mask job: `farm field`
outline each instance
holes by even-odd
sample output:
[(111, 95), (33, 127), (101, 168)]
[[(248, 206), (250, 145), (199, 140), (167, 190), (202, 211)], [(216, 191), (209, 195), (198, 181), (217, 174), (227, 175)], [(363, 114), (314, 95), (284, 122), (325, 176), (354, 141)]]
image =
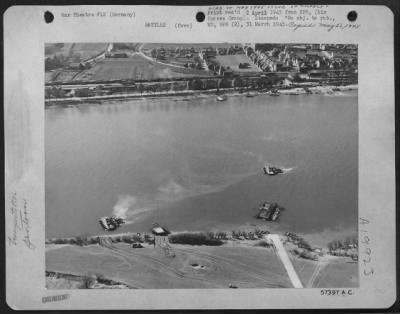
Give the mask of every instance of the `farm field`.
[(294, 256), (290, 254), (289, 256), (298, 275), (303, 284), (304, 287), (309, 288), (313, 287), (313, 282), (315, 277), (322, 268), (322, 265), (326, 265), (321, 262), (316, 262)]
[[(226, 67), (230, 67), (232, 71), (239, 72), (261, 72), (246, 55), (242, 54), (235, 54), (233, 55), (219, 55), (215, 57), (215, 59), (218, 63), (226, 68)], [(240, 63), (247, 63), (250, 65), (248, 68), (240, 69), (238, 67)]]
[(345, 258), (327, 256), (321, 257), (318, 262), (296, 257), (291, 255), (291, 260), (305, 288), (324, 288), (328, 287), (337, 288), (358, 287), (358, 270), (357, 263), (349, 262), (349, 260)]
[(160, 64), (156, 62), (152, 62), (139, 55), (136, 55), (130, 58), (112, 59), (107, 59), (98, 63), (88, 70), (82, 72), (73, 80), (112, 80), (125, 79), (146, 80), (161, 79), (176, 78), (198, 76), (205, 76), (208, 74), (203, 71), (199, 71), (188, 69), (176, 69)]
[(63, 42), (62, 47), (57, 44), (53, 43), (50, 44), (45, 44), (45, 57), (52, 57), (62, 55), (65, 57), (69, 57), (70, 56), (71, 46), (72, 48), (74, 44), (72, 43), (64, 43)]
[(315, 279), (314, 283), (314, 287), (318, 288), (333, 287), (359, 287), (358, 272), (358, 262), (332, 262), (327, 265), (318, 275)]
[(77, 55), (80, 56), (80, 59), (83, 60), (93, 57), (100, 53), (107, 48), (108, 44), (109, 43), (78, 43), (74, 45), (73, 50), (73, 55)]
[(65, 57), (79, 56), (81, 60), (85, 60), (98, 54), (104, 50), (108, 45), (108, 43), (63, 43), (61, 48), (58, 44), (46, 44), (45, 55), (46, 57), (50, 57), (62, 55)]
[[(108, 245), (93, 245), (82, 247), (74, 245), (54, 245), (46, 248), (46, 271), (85, 276), (91, 273), (97, 273), (107, 278), (138, 288), (158, 289), (171, 288), (227, 288), (232, 284), (240, 288), (291, 288), (292, 285), (280, 260), (271, 248), (257, 247), (243, 243), (233, 243), (217, 247), (209, 246), (173, 245), (175, 257), (166, 256), (164, 250), (148, 245), (140, 249), (132, 249), (130, 244), (122, 243)], [(352, 263), (342, 258), (323, 256), (319, 262), (289, 256), (305, 288), (347, 288), (358, 287), (357, 263)]]
[(56, 78), (51, 81), (58, 82), (67, 82), (72, 81), (75, 76), (80, 72), (77, 71), (61, 71), (56, 77)]
[(58, 249), (53, 249), (46, 252), (46, 270), (55, 272), (86, 275), (91, 272), (100, 273), (105, 277), (139, 288), (156, 288), (160, 289), (181, 288), (228, 288), (231, 283), (240, 288), (279, 288), (292, 287), (290, 282), (279, 259), (271, 249), (241, 246), (228, 246), (214, 247), (204, 246), (174, 245), (175, 257), (167, 257), (161, 248), (146, 247), (141, 249), (134, 249), (128, 244), (117, 244), (110, 248), (94, 245), (85, 247), (73, 246), (63, 246)]

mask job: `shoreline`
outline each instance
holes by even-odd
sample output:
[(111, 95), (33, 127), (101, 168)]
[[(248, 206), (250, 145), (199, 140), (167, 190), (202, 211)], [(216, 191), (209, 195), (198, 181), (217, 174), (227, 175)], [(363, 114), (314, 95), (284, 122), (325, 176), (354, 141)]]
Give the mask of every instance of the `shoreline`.
[[(265, 236), (269, 234), (277, 234), (280, 238), (283, 244), (288, 244), (292, 249), (296, 248), (314, 252), (320, 252), (326, 254), (335, 251), (341, 250), (350, 251), (355, 251), (347, 244), (343, 244), (345, 239), (355, 239), (357, 237), (344, 234), (340, 237), (332, 237), (326, 245), (315, 245), (311, 237), (316, 235), (312, 233), (308, 234), (297, 234), (290, 232), (285, 232), (276, 229), (270, 230), (248, 227), (247, 229), (243, 228), (238, 228), (236, 232), (226, 231), (174, 231), (168, 236), (171, 244), (184, 245), (224, 246), (239, 245), (253, 246), (261, 242), (265, 242)], [(45, 245), (72, 245), (85, 246), (95, 244), (101, 244), (108, 241), (112, 243), (142, 243), (153, 245), (155, 237), (149, 232), (123, 232), (119, 233), (90, 235), (82, 235), (74, 237), (54, 237), (46, 238)], [(206, 237), (206, 241), (204, 241), (200, 244), (191, 244), (187, 242), (174, 242), (172, 237), (183, 237), (186, 235), (201, 235)], [(347, 247), (331, 250), (328, 244), (334, 242), (341, 243)]]
[(295, 84), (291, 87), (276, 87), (266, 90), (238, 90), (238, 88), (211, 89), (205, 90), (170, 91), (157, 93), (133, 93), (83, 97), (73, 97), (63, 98), (45, 99), (45, 107), (56, 107), (62, 105), (78, 105), (82, 103), (101, 103), (108, 100), (115, 101), (124, 101), (134, 99), (160, 98), (177, 97), (190, 97), (190, 99), (203, 98), (207, 98), (212, 96), (216, 96), (224, 94), (231, 96), (242, 96), (246, 97), (248, 93), (255, 97), (259, 95), (270, 95), (274, 90), (278, 93), (272, 96), (289, 95), (305, 95), (312, 94), (335, 95), (339, 92), (358, 90), (358, 84), (352, 84), (340, 86), (332, 85), (317, 85), (313, 86), (307, 85)]

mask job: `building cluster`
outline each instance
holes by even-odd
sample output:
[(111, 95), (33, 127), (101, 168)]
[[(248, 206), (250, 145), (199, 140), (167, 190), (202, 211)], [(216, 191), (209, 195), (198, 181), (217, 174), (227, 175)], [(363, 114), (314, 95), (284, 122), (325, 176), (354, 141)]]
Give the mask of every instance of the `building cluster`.
[(243, 48), (244, 52), (259, 69), (264, 72), (306, 72), (312, 70), (338, 70), (357, 71), (357, 45), (325, 45), (321, 44), (285, 45), (263, 44), (256, 44), (254, 45), (245, 45)]
[(174, 57), (187, 58), (189, 59), (194, 57), (198, 52), (196, 48), (192, 47), (188, 47), (182, 48), (184, 47), (166, 48), (162, 47), (159, 47), (151, 49), (150, 53), (152, 57), (159, 60), (164, 60), (168, 58), (166, 57)]
[[(216, 58), (218, 56), (224, 56), (231, 55), (244, 54), (243, 47), (240, 45), (234, 45), (224, 48), (213, 47), (205, 48), (201, 49), (198, 54), (199, 54), (200, 59), (203, 63), (205, 69), (212, 72), (217, 75), (228, 77), (233, 75), (232, 69), (228, 66), (224, 66), (219, 63)], [(241, 69), (249, 67), (250, 63), (240, 63), (237, 67)]]
[(221, 55), (225, 55), (244, 54), (243, 49), (241, 45), (233, 45), (229, 47), (215, 47), (209, 46), (211, 47), (201, 49), (198, 53), (201, 59), (205, 60), (216, 57), (216, 56)]
[(225, 67), (221, 66), (215, 59), (217, 56), (221, 56), (237, 54), (245, 54), (241, 45), (234, 45), (222, 47), (220, 46), (214, 46), (210, 45), (209, 47), (204, 47), (200, 48), (190, 47), (183, 48), (183, 47), (168, 48), (160, 47), (151, 49), (150, 53), (151, 57), (159, 61), (167, 61), (170, 63), (175, 63), (171, 60), (178, 59), (187, 59), (187, 62), (184, 63), (184, 67), (214, 72), (215, 74), (227, 76), (231, 71)]

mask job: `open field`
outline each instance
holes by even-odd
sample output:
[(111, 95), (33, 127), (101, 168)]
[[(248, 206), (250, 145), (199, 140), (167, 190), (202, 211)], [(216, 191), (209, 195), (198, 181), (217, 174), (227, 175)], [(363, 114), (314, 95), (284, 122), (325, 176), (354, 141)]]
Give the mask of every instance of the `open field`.
[(73, 80), (76, 75), (78, 75), (79, 71), (61, 71), (56, 77), (56, 78), (51, 81), (58, 82), (68, 82)]
[(113, 80), (124, 79), (147, 80), (197, 76), (207, 75), (204, 71), (199, 71), (187, 69), (179, 70), (150, 61), (140, 55), (136, 55), (131, 58), (115, 59), (107, 59), (98, 63), (90, 69), (82, 72), (73, 80)]
[(240, 288), (280, 288), (291, 287), (291, 284), (279, 260), (272, 249), (238, 246), (229, 246), (217, 247), (178, 245), (172, 246), (177, 257), (166, 257), (162, 249), (158, 248), (147, 247), (140, 249), (133, 249), (129, 244), (115, 244), (110, 248), (94, 245), (85, 247), (73, 246), (63, 246), (58, 249), (53, 249), (46, 252), (46, 270), (67, 273), (84, 275), (93, 272), (99, 273), (108, 278), (126, 283), (134, 287), (143, 288), (228, 288), (231, 283)]
[[(176, 244), (172, 246), (175, 257), (168, 256), (163, 249), (144, 244), (144, 248), (135, 249), (125, 243), (110, 243), (106, 245), (91, 245), (82, 247), (74, 245), (50, 245), (46, 247), (46, 271), (85, 276), (91, 273), (98, 273), (105, 277), (128, 285), (135, 288), (227, 288), (232, 285), (242, 288), (292, 288), (291, 283), (280, 260), (271, 248), (256, 247), (245, 242), (241, 243), (233, 242), (219, 247), (182, 245)], [(318, 287), (332, 287), (337, 288), (358, 286), (357, 263), (349, 263), (345, 259), (326, 256), (318, 262), (303, 259), (289, 255), (293, 264), (305, 288)], [(56, 289), (62, 282), (57, 285), (52, 284)]]
[(74, 45), (73, 50), (73, 54), (75, 55), (79, 55), (82, 61), (83, 60), (93, 57), (97, 55), (106, 49), (108, 45), (108, 43), (78, 43)]
[(62, 46), (54, 43), (48, 43), (50, 44), (45, 44), (45, 57), (52, 57), (57, 55), (62, 55), (65, 57), (66, 57), (70, 56), (71, 52), (71, 48), (72, 48), (74, 44), (72, 43), (63, 43)]
[(291, 256), (292, 262), (305, 288), (325, 288), (329, 287), (336, 288), (342, 288), (358, 287), (359, 284), (358, 279), (358, 264), (355, 262), (351, 262), (349, 258), (344, 258), (328, 256), (321, 257), (319, 261), (316, 262), (297, 257)]
[(75, 56), (79, 56), (82, 61), (89, 58), (95, 56), (104, 50), (108, 45), (108, 43), (63, 43), (62, 47), (55, 44), (46, 44), (45, 55), (47, 57), (52, 57), (56, 55), (63, 55), (64, 57)]
[[(239, 72), (261, 72), (246, 55), (242, 54), (236, 54), (232, 55), (219, 55), (215, 57), (216, 61), (221, 65), (225, 67), (230, 67), (232, 71)], [(238, 67), (240, 63), (248, 63), (250, 67), (241, 69)]]
[(316, 277), (314, 281), (314, 287), (320, 288), (331, 287), (359, 287), (358, 272), (358, 262), (352, 262), (348, 261), (346, 262), (332, 262), (326, 265), (326, 266)]

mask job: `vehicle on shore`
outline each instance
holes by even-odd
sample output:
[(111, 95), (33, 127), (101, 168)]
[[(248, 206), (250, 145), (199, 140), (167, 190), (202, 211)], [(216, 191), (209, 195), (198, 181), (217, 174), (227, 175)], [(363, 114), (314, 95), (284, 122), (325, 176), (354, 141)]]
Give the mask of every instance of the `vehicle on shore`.
[(219, 101), (223, 101), (227, 100), (227, 97), (224, 95), (220, 95), (216, 97), (216, 100)]
[(106, 231), (113, 231), (120, 227), (120, 225), (124, 224), (125, 222), (123, 218), (117, 217), (101, 217), (99, 221), (100, 226)]
[(251, 98), (257, 96), (255, 94), (251, 94), (249, 91), (246, 95), (246, 97)]
[(283, 170), (279, 168), (272, 166), (265, 166), (264, 168), (264, 172), (266, 175), (270, 175), (271, 176), (276, 175), (284, 172), (283, 171)]

